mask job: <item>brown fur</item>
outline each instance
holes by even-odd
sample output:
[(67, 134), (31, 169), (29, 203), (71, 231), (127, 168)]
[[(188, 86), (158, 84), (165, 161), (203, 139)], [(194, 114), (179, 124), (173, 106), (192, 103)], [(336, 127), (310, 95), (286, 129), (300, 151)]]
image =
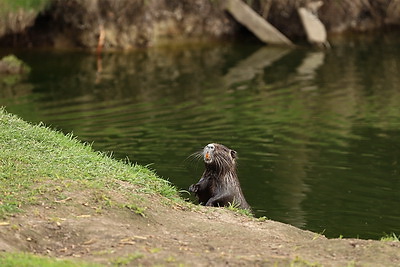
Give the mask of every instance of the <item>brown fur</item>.
[(199, 200), (200, 204), (208, 206), (225, 206), (234, 205), (240, 208), (251, 210), (250, 206), (245, 199), (236, 173), (236, 163), (237, 155), (236, 151), (230, 149), (220, 144), (212, 143), (214, 144), (208, 144), (198, 155), (203, 157), (205, 164), (205, 170), (199, 182), (190, 186), (189, 191), (195, 193)]

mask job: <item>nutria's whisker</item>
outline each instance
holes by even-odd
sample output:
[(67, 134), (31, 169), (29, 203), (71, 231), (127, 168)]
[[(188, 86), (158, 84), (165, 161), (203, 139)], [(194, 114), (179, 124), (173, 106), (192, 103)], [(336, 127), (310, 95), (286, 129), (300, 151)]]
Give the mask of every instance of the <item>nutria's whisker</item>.
[(184, 159), (184, 163), (190, 166), (197, 166), (199, 162), (203, 158), (202, 151), (198, 151), (198, 152), (193, 153)]
[(187, 157), (187, 159), (191, 159), (198, 160), (202, 158), (202, 152), (197, 152), (193, 153)]

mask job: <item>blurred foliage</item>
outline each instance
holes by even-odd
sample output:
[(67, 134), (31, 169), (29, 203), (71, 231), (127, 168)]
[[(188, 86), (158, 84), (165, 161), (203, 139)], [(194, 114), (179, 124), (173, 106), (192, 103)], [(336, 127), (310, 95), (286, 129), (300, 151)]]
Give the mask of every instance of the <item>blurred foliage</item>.
[(46, 7), (48, 3), (52, 0), (0, 0), (0, 13), (5, 14), (19, 10), (19, 9), (26, 10), (40, 11)]
[(29, 66), (24, 62), (19, 59), (14, 55), (10, 55), (3, 57), (0, 61), (0, 73), (13, 73), (11, 74), (19, 73), (17, 74), (24, 73), (29, 73), (31, 70)]

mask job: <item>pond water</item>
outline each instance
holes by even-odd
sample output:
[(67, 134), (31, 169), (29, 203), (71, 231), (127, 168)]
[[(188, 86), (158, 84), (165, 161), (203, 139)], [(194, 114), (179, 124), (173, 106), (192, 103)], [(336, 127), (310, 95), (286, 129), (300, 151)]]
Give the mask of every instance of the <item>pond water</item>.
[[(301, 228), (323, 233), (329, 237), (354, 237), (379, 239), (386, 233), (400, 233), (400, 39), (394, 35), (381, 35), (373, 37), (337, 41), (328, 52), (304, 48), (291, 50), (250, 45), (211, 44), (151, 49), (127, 53), (104, 54), (100, 61), (94, 54), (78, 52), (33, 51), (11, 51), (32, 67), (31, 75), (21, 80), (15, 79), (0, 83), (0, 105), (31, 122), (43, 122), (53, 128), (74, 133), (79, 139), (92, 143), (96, 150), (113, 152), (114, 158), (126, 158), (143, 165), (148, 165), (162, 177), (169, 180), (180, 189), (185, 189), (200, 178), (204, 164), (187, 157), (212, 141), (221, 143), (236, 150), (239, 156), (238, 172), (245, 196), (257, 215), (288, 223)], [(0, 55), (10, 51), (0, 51)]]

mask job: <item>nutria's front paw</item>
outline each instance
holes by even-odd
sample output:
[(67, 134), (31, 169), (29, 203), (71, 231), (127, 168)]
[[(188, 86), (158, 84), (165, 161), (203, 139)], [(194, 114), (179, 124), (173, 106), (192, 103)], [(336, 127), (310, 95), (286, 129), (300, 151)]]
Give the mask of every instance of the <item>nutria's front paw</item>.
[(215, 206), (213, 204), (213, 200), (212, 202), (210, 198), (205, 205), (205, 206), (209, 206), (210, 207)]
[(199, 187), (200, 186), (196, 184), (192, 184), (189, 188), (189, 192), (197, 193), (196, 192), (198, 191)]

